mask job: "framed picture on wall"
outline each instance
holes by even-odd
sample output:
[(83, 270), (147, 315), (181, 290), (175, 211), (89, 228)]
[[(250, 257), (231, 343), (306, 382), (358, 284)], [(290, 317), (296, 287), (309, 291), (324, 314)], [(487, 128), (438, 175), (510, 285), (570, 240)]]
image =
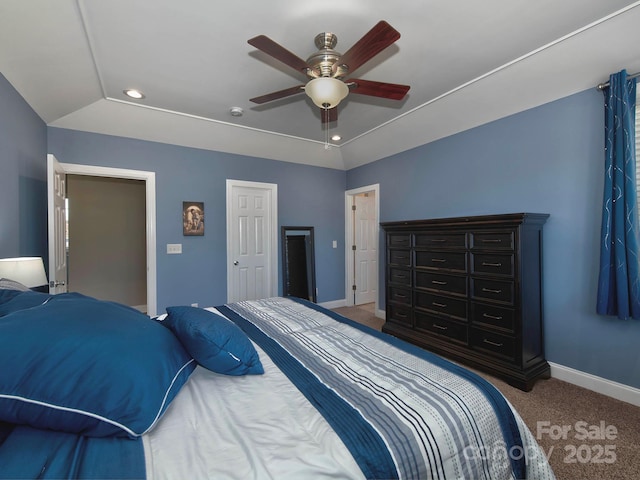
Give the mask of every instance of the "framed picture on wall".
[(204, 236), (204, 202), (183, 202), (183, 235), (188, 236)]

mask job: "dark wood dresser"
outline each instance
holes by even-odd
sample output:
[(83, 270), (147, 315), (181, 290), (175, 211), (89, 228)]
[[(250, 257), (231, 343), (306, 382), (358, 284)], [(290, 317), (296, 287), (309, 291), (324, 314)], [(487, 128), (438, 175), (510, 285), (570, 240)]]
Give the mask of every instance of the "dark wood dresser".
[(542, 288), (542, 227), (549, 215), (529, 213), (508, 214), (380, 223), (386, 238), (386, 321), (383, 331), (437, 353), (499, 377), (518, 388), (529, 392), (537, 378), (549, 378), (550, 369), (544, 355)]

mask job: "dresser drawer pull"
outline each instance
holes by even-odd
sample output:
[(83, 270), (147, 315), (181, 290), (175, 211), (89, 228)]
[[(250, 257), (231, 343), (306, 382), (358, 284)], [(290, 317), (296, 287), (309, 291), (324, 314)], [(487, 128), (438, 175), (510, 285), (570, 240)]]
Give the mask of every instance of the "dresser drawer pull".
[(407, 318), (407, 315), (403, 313), (398, 313), (400, 312), (396, 313), (396, 316), (400, 318)]
[(407, 295), (398, 293), (397, 294), (396, 292), (395, 297), (399, 298), (403, 298), (404, 299), (408, 298)]
[(484, 312), (483, 317), (492, 319), (497, 320), (501, 320), (504, 318), (501, 316), (496, 316), (485, 313)]
[(432, 305), (440, 308), (446, 308), (447, 306), (448, 305), (436, 302), (432, 302)]
[(432, 258), (431, 260), (432, 262), (441, 263), (446, 263), (447, 260), (446, 259)]
[(409, 258), (406, 256), (402, 256), (398, 255), (396, 258), (401, 260), (405, 260)]
[(430, 241), (433, 243), (441, 243), (446, 242), (446, 239), (431, 239)]
[(485, 266), (497, 267), (501, 267), (502, 265), (501, 263), (497, 263), (483, 262), (482, 265)]
[(484, 340), (483, 338), (483, 342), (490, 345), (497, 347), (502, 347), (503, 345), (503, 343), (494, 342), (489, 340), (485, 338)]
[(433, 323), (435, 324), (432, 324), (433, 327), (440, 330), (447, 330), (448, 328), (447, 326), (443, 326), (438, 324)]
[(404, 279), (408, 277), (407, 276), (402, 274), (394, 274), (393, 277), (396, 278)]
[(503, 291), (501, 290), (499, 290), (484, 288), (482, 288), (482, 291), (485, 292), (490, 293), (499, 294)]
[(503, 241), (500, 239), (481, 239), (481, 242), (484, 243), (500, 243)]
[(432, 282), (430, 283), (437, 285), (445, 285), (449, 282), (444, 281), (432, 280)]

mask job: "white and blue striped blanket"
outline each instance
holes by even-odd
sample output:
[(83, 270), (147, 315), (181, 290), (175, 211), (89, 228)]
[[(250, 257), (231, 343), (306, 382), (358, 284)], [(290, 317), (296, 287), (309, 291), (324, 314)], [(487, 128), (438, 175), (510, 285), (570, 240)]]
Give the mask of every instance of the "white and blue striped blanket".
[[(292, 298), (272, 298), (231, 304), (216, 308), (240, 326), (274, 361), (340, 435), (367, 478), (447, 479), (554, 478), (544, 456), (529, 431), (502, 395), (488, 382), (470, 371), (407, 343), (360, 325), (306, 301)], [(364, 331), (366, 335), (354, 335), (354, 329)]]

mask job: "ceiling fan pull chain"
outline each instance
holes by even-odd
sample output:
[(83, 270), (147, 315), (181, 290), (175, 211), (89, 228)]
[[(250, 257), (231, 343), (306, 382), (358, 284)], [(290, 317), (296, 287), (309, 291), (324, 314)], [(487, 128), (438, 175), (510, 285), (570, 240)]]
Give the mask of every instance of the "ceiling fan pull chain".
[(329, 140), (329, 123), (326, 123), (325, 126), (325, 150), (329, 150), (330, 149)]

